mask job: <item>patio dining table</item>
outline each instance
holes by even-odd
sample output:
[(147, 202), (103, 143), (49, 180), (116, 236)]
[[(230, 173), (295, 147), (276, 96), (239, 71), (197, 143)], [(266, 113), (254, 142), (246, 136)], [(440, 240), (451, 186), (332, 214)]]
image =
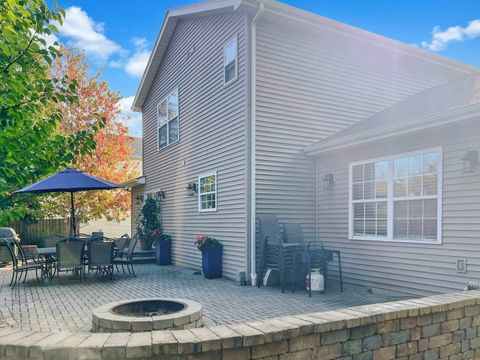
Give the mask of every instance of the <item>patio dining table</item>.
[(38, 256), (43, 258), (45, 262), (42, 271), (41, 275), (44, 282), (53, 278), (55, 274), (56, 251), (56, 247), (46, 247), (44, 248), (38, 248), (37, 250)]

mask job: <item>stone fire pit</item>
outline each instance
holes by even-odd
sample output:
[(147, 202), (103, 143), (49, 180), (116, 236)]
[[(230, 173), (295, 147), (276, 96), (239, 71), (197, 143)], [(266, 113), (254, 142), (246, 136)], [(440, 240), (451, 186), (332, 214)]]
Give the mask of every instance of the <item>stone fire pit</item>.
[(203, 308), (201, 304), (194, 301), (182, 299), (160, 298), (145, 298), (141, 299), (124, 300), (109, 303), (96, 308), (93, 312), (92, 317), (92, 332), (137, 332), (168, 329), (189, 329), (202, 326), (202, 312)]

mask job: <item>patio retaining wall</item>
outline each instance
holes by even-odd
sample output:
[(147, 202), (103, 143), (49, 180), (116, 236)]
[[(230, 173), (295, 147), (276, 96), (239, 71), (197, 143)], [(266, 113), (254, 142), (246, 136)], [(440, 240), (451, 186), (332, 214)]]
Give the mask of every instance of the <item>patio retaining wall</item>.
[(0, 359), (165, 359), (214, 360), (218, 359), (237, 360), (249, 359), (274, 360), (332, 359), (353, 360), (386, 360), (391, 359), (414, 360), (455, 360), (480, 358), (480, 290), (434, 296), (418, 299), (354, 307), (332, 311), (282, 317), (240, 324), (209, 327), (188, 330), (160, 331), (137, 333), (37, 333), (17, 331), (7, 328), (0, 329)]

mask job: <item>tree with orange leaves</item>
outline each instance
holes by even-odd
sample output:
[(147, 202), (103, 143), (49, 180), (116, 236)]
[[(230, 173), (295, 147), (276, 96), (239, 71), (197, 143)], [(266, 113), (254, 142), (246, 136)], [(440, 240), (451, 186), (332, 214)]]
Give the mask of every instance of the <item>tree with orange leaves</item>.
[[(52, 65), (51, 72), (52, 77), (65, 76), (71, 81), (75, 81), (77, 85), (78, 104), (56, 104), (64, 115), (63, 120), (58, 129), (59, 133), (64, 134), (74, 133), (89, 128), (91, 119), (100, 116), (106, 120), (105, 126), (94, 133), (95, 149), (88, 155), (80, 155), (74, 158), (70, 167), (115, 183), (121, 183), (132, 177), (138, 176), (137, 169), (129, 162), (129, 156), (132, 151), (131, 145), (132, 139), (128, 134), (127, 119), (117, 120), (120, 113), (119, 104), (120, 94), (111, 90), (105, 81), (100, 80), (101, 72), (91, 77), (88, 73), (89, 66), (84, 53), (75, 48), (66, 49), (64, 46), (61, 50), (61, 56), (56, 59)], [(124, 220), (130, 207), (130, 197), (128, 192), (124, 190), (113, 190), (111, 191), (91, 191), (78, 193), (75, 197), (76, 214), (79, 221), (84, 223), (90, 220), (96, 220), (104, 217), (108, 220)], [(69, 217), (69, 204), (67, 198), (63, 193), (47, 198), (43, 207), (46, 216), (54, 216)]]

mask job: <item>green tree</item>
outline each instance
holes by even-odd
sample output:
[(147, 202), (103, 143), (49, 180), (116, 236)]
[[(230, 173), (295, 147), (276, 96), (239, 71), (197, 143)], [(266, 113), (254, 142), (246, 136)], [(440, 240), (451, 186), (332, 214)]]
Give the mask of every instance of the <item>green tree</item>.
[(104, 120), (98, 118), (92, 119), (91, 127), (65, 136), (56, 131), (63, 117), (62, 113), (55, 104), (77, 103), (76, 82), (70, 82), (65, 78), (56, 78), (49, 76), (49, 69), (54, 60), (59, 54), (59, 45), (56, 41), (52, 44), (47, 44), (47, 39), (56, 39), (54, 35), (57, 31), (55, 24), (61, 24), (64, 16), (63, 10), (57, 6), (51, 9), (41, 0), (0, 0), (0, 225), (29, 216), (39, 206), (35, 196), (24, 195), (11, 197), (11, 192), (53, 173), (70, 163), (76, 155), (88, 153), (95, 148), (94, 131), (103, 126)]

